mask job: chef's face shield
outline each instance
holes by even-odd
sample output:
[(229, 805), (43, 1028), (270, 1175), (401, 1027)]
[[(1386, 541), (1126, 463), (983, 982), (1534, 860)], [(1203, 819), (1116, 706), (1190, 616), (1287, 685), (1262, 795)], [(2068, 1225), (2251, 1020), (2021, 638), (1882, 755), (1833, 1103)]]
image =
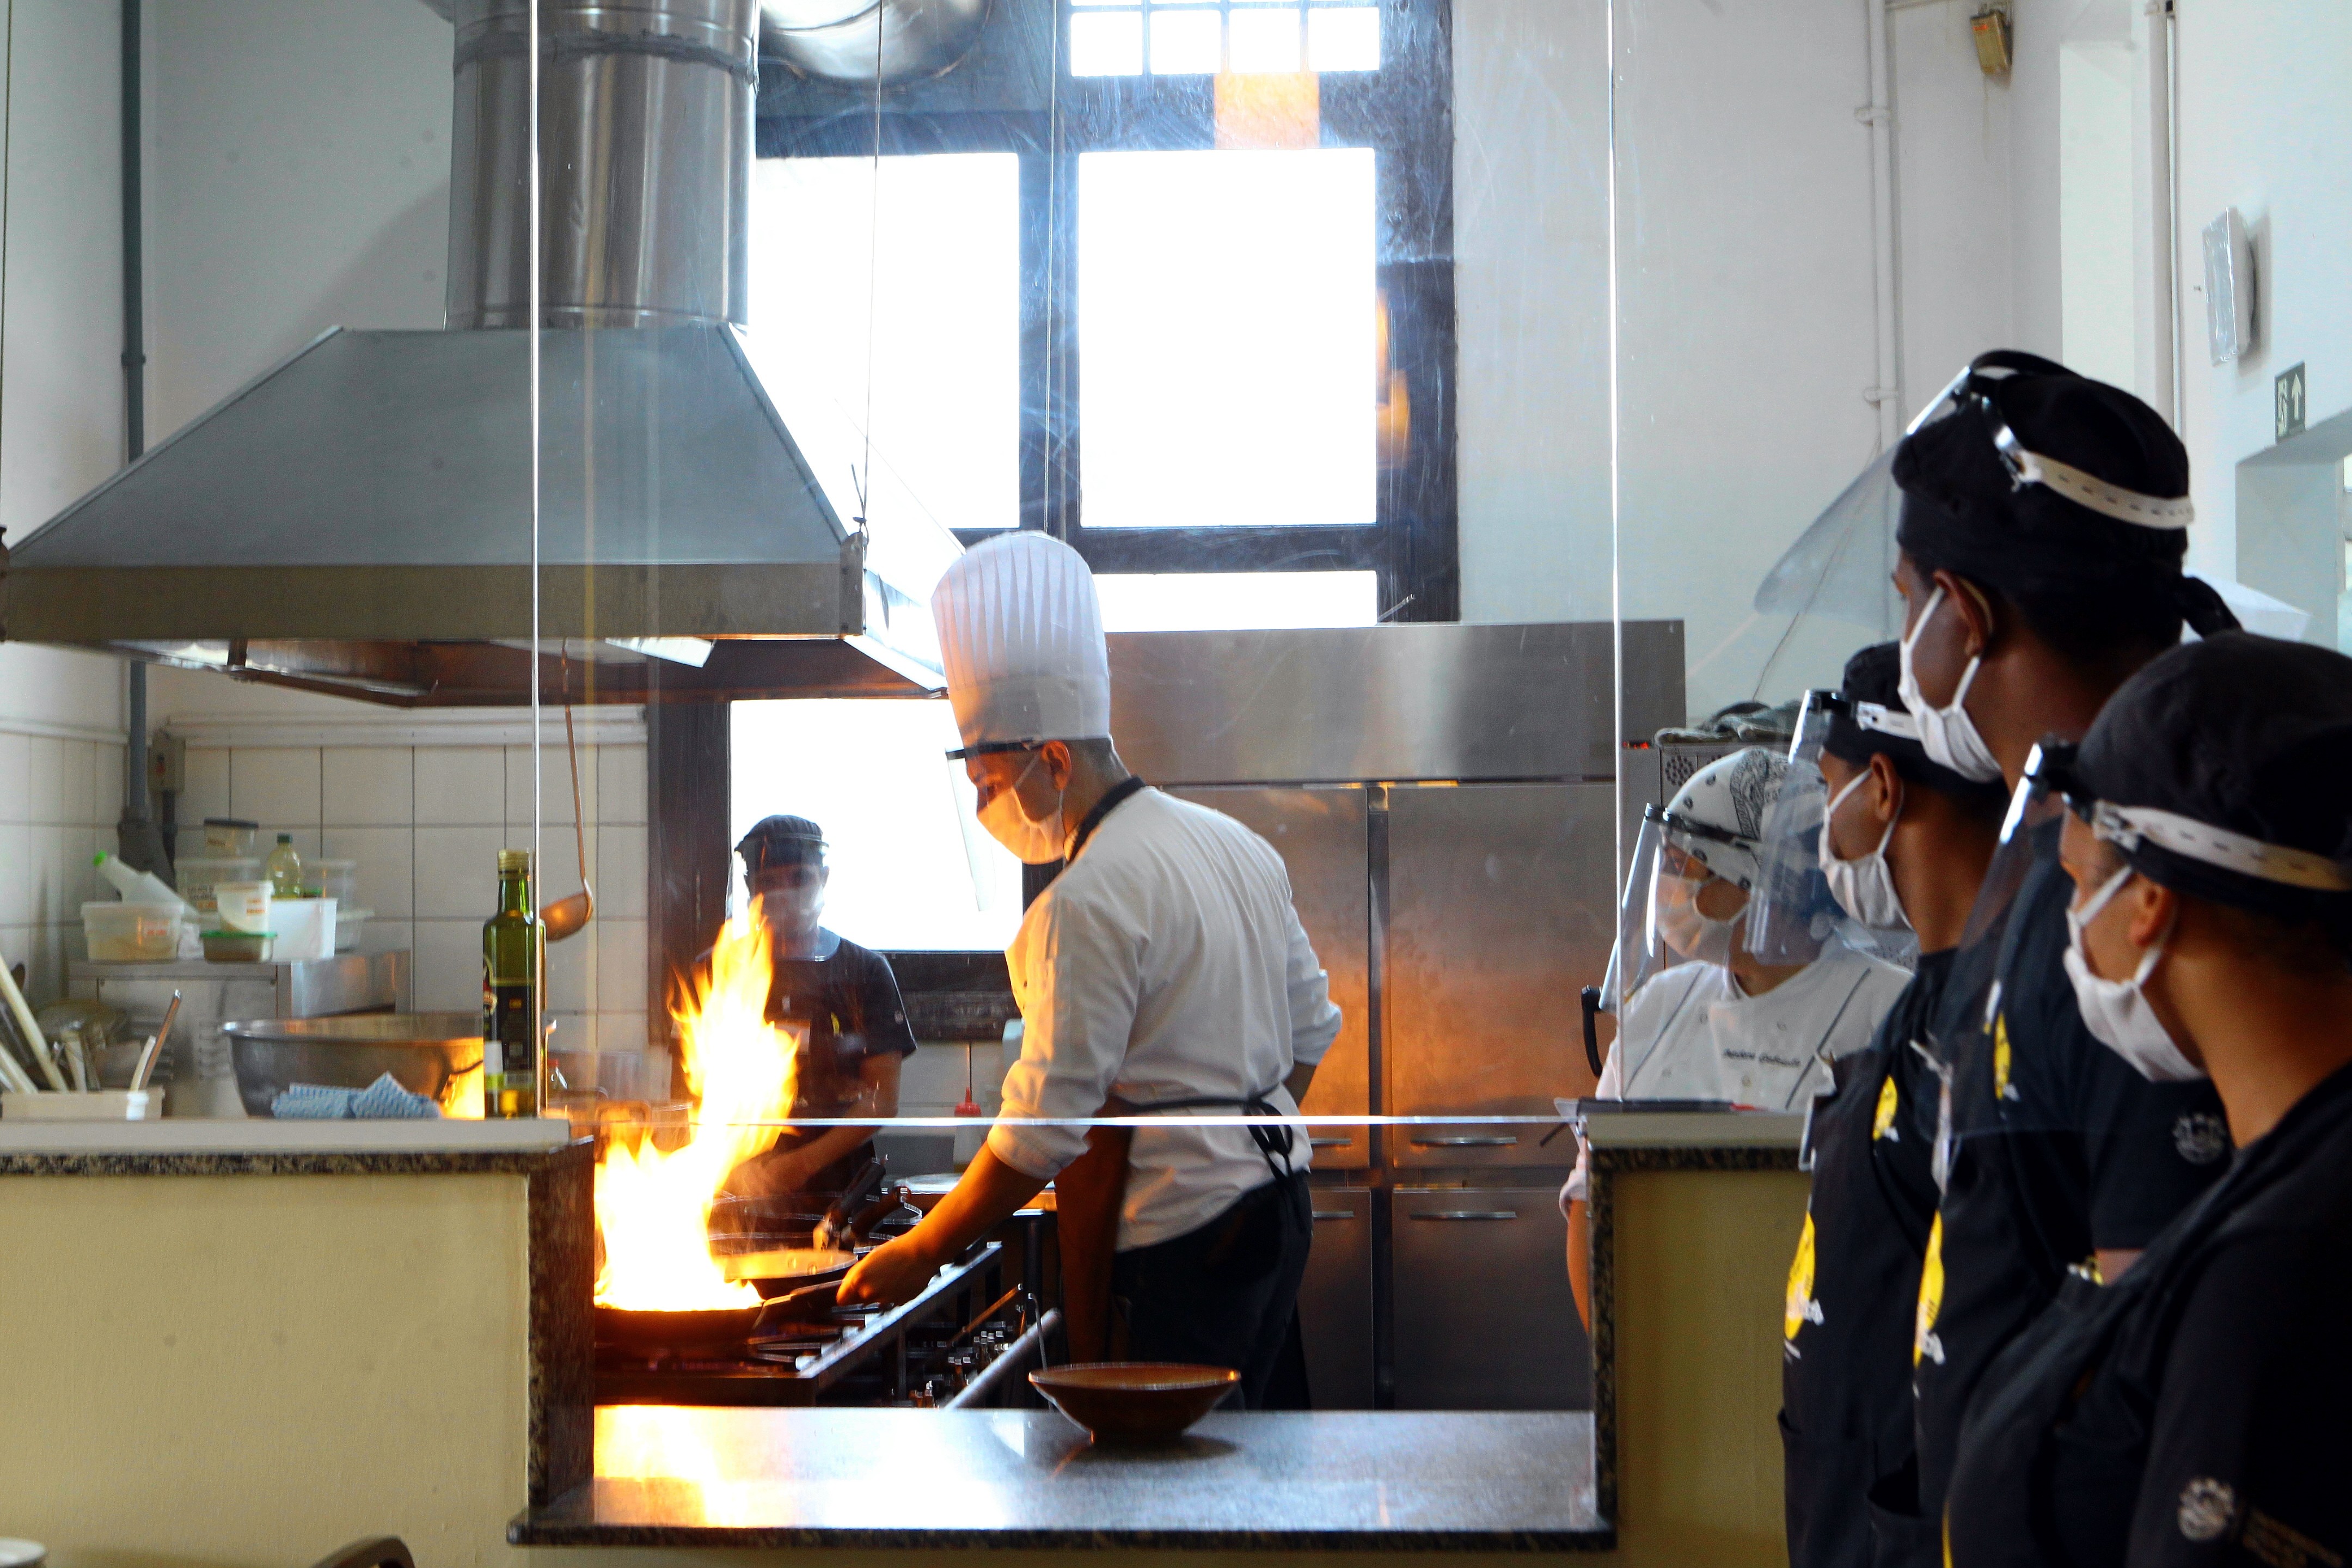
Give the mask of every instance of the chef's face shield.
[(1622, 1005), (1652, 975), (1675, 964), (1696, 960), (1727, 964), (1756, 878), (1758, 843), (1678, 813), (1647, 806), (1620, 900), (1618, 937), (1601, 990), (1601, 1009), (1622, 1016)]
[(1847, 709), (1843, 697), (1832, 690), (1812, 690), (1803, 701), (1780, 794), (1766, 813), (1757, 880), (1746, 917), (1745, 945), (1749, 952), (1767, 964), (1807, 963), (1816, 959), (1842, 917), (1819, 863), (1819, 846), (1829, 795), (1821, 763), (1833, 715)]

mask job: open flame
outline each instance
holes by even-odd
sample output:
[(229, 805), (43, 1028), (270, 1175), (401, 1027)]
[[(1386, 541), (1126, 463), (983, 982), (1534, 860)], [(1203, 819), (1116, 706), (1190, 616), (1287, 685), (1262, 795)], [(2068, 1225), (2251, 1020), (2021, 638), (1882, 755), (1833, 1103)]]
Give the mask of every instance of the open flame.
[(760, 1297), (751, 1283), (728, 1281), (708, 1249), (706, 1225), (714, 1198), (734, 1166), (772, 1147), (793, 1100), (794, 1036), (765, 1017), (772, 972), (769, 933), (755, 903), (750, 914), (728, 921), (713, 950), (708, 976), (689, 978), (672, 1010), (680, 1030), (682, 1060), (689, 1089), (700, 1102), (688, 1142), (666, 1152), (646, 1139), (634, 1147), (616, 1137), (607, 1142), (597, 1164), (593, 1202), (604, 1250), (594, 1299), (604, 1304), (635, 1310), (686, 1310), (757, 1305)]

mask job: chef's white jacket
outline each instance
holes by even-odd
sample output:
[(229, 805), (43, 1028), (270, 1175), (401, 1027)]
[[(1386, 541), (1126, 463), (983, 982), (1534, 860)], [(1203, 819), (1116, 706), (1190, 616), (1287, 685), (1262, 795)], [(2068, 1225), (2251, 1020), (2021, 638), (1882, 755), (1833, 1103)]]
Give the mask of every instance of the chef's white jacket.
[[(1341, 1026), (1324, 973), (1296, 914), (1285, 865), (1265, 839), (1227, 816), (1147, 787), (1105, 816), (1078, 856), (1032, 904), (1006, 955), (1024, 1024), (1022, 1054), (1003, 1082), (1005, 1118), (1092, 1118), (1112, 1093), (1139, 1106), (1209, 1096), (1233, 1100), (1263, 1094), (1286, 1116), (1298, 1109), (1282, 1085), (1295, 1065), (1319, 1063)], [(1135, 1130), (1117, 1247), (1123, 1250), (1164, 1241), (1200, 1227), (1272, 1176), (1246, 1126), (1184, 1127), (1188, 1117), (1241, 1115), (1238, 1106), (1180, 1112)], [(996, 1124), (988, 1140), (995, 1156), (1028, 1174), (1050, 1178), (1084, 1151), (1087, 1127)], [(1309, 1138), (1295, 1122), (1293, 1168), (1307, 1169)]]
[[(1598, 1099), (1715, 1100), (1769, 1110), (1801, 1110), (1832, 1082), (1821, 1056), (1840, 1058), (1869, 1045), (1881, 1020), (1910, 980), (1908, 972), (1834, 942), (1811, 964), (1768, 992), (1752, 996), (1743, 992), (1725, 964), (1694, 962), (1667, 968), (1644, 984), (1628, 1004), (1594, 1094)], [(1588, 1159), (1580, 1148), (1578, 1165), (1562, 1194), (1564, 1201), (1583, 1198)]]

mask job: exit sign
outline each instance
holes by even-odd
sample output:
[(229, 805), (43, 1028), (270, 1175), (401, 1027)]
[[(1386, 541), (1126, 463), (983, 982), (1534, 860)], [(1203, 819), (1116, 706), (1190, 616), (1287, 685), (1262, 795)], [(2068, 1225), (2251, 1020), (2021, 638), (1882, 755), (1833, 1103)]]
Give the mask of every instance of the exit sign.
[(2304, 432), (2306, 426), (2305, 365), (2299, 363), (2278, 375), (2274, 381), (2274, 440), (2283, 440)]

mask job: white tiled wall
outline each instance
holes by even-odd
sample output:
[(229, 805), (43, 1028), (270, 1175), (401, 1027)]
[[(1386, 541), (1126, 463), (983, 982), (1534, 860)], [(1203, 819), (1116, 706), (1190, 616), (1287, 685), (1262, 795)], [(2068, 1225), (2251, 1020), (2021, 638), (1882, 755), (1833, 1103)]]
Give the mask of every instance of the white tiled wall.
[(65, 961), (83, 952), (79, 911), (83, 902), (113, 896), (95, 874), (93, 859), (100, 851), (116, 848), (115, 826), (121, 810), (123, 747), (97, 742), (0, 732), (0, 960), (26, 966), (28, 998), (37, 1007), (63, 994)]
[[(407, 947), (412, 951), (415, 1009), (475, 1011), (480, 1005), (480, 924), (496, 908), (498, 850), (530, 846), (532, 756), (528, 746), (355, 746), (191, 748), (178, 816), (189, 837), (205, 816), (242, 816), (262, 823), (265, 847), (285, 831), (304, 856), (356, 860), (362, 902), (377, 912), (363, 939), (367, 948)], [(596, 918), (579, 935), (550, 948), (548, 984), (559, 1048), (635, 1048), (646, 1039), (646, 760), (642, 743), (580, 747), (585, 864), (596, 894)], [(543, 756), (541, 901), (550, 902), (578, 890), (580, 869), (569, 767), (560, 747)]]

